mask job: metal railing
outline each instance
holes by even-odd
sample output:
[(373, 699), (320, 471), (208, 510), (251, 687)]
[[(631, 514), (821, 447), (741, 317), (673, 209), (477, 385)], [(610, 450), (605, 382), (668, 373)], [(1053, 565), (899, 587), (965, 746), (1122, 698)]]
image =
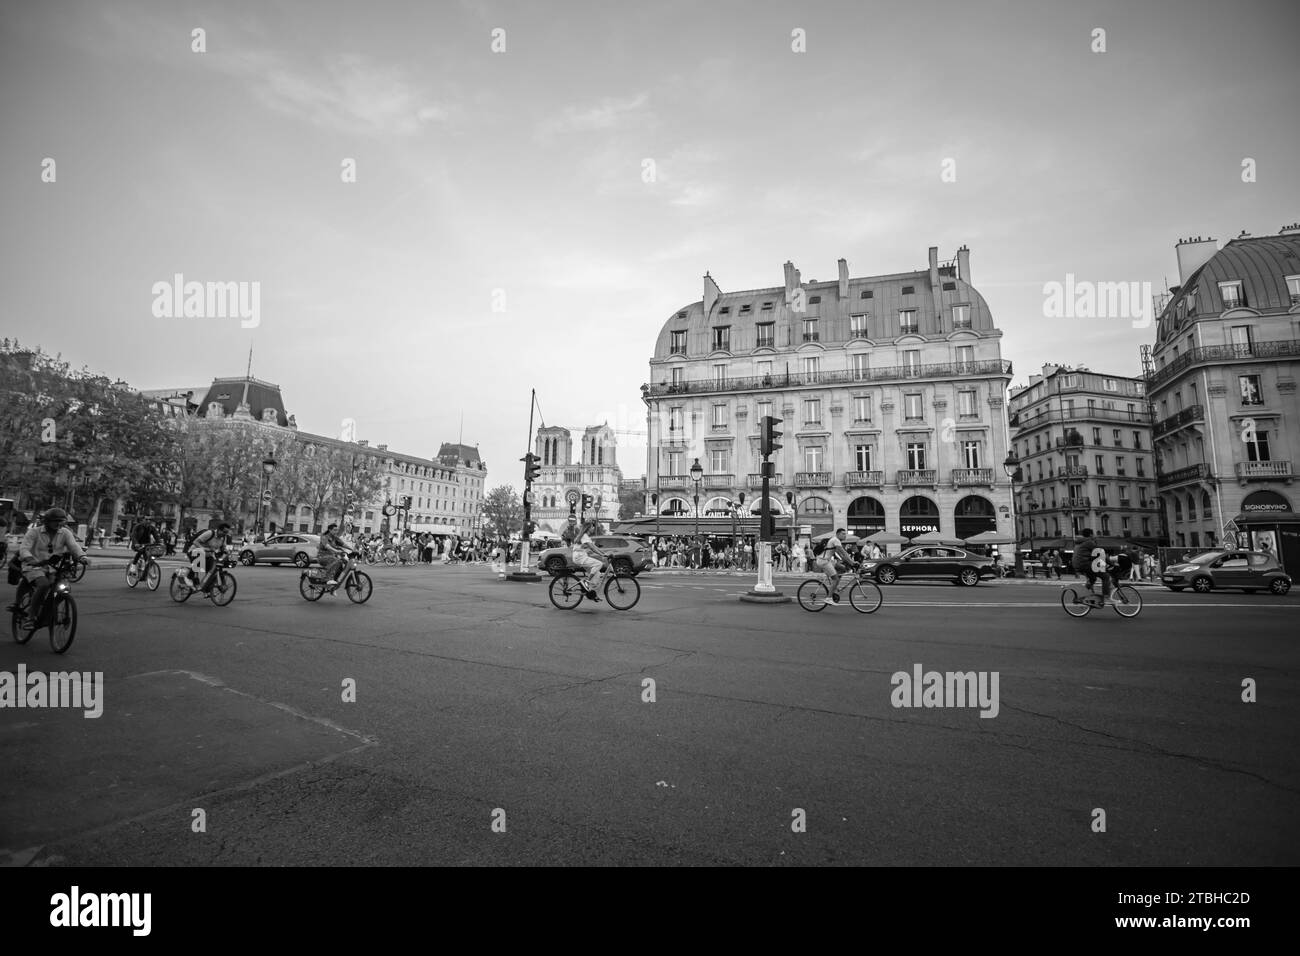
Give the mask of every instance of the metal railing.
[(1289, 480), (1294, 477), (1291, 460), (1271, 460), (1269, 461), (1239, 461), (1235, 463), (1236, 474), (1239, 479), (1246, 480), (1260, 480), (1280, 478)]
[(1011, 376), (1013, 372), (1012, 362), (1003, 360), (946, 363), (799, 373), (789, 372), (769, 375), (736, 377), (684, 382), (675, 385), (668, 382), (650, 385), (647, 391), (649, 396), (727, 392), (743, 392), (811, 386), (823, 386), (864, 382), (884, 382), (925, 378), (952, 378), (965, 375), (980, 376)]
[(1300, 356), (1300, 339), (1207, 346), (1190, 349), (1165, 366), (1154, 371), (1148, 381), (1148, 388), (1154, 388), (1197, 365), (1213, 362), (1296, 356)]
[(1075, 410), (1053, 409), (1031, 417), (1019, 414), (1013, 427), (1020, 429), (1032, 429), (1048, 423), (1069, 423), (1087, 420), (1097, 420), (1109, 422), (1131, 423), (1135, 425), (1145, 425), (1151, 423), (1148, 411), (1135, 409), (1131, 414), (1127, 410), (1099, 408), (1073, 409)]
[(1185, 483), (1191, 481), (1208, 479), (1213, 478), (1209, 465), (1203, 463), (1200, 463), (1171, 471), (1158, 477), (1157, 482), (1158, 486), (1163, 487)]
[(1198, 403), (1164, 419), (1154, 425), (1152, 429), (1152, 437), (1159, 437), (1192, 422), (1204, 421), (1204, 407)]
[(687, 476), (660, 476), (658, 480), (658, 486), (662, 489), (686, 489), (688, 480)]

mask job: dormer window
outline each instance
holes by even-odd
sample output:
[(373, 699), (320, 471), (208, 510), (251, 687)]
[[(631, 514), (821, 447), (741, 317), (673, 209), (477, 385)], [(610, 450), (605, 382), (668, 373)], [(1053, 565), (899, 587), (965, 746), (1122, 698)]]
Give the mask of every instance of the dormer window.
[(773, 302), (769, 301), (763, 303), (761, 307), (761, 311), (768, 312), (773, 310)]
[(730, 350), (730, 326), (713, 327), (712, 349), (715, 351), (721, 350), (726, 351)]
[(687, 312), (685, 310), (677, 312), (677, 318), (681, 319), (685, 319), (687, 316)]
[(904, 295), (909, 295), (914, 294), (915, 290), (915, 286), (903, 286), (901, 292)]
[(861, 299), (869, 299), (873, 298), (873, 290), (863, 290), (860, 296)]
[(1240, 280), (1221, 282), (1218, 285), (1223, 305), (1225, 310), (1244, 306), (1245, 302), (1242, 292), (1242, 284)]
[(942, 282), (942, 291), (955, 291), (956, 287), (955, 282), (949, 282)]
[(818, 304), (821, 302), (821, 298), (818, 294), (818, 296), (813, 296), (808, 299), (809, 304)]
[(719, 315), (729, 315), (731, 310), (730, 311), (730, 306), (724, 306), (719, 309)]
[(747, 315), (752, 313), (752, 304), (745, 304), (740, 307), (739, 315)]

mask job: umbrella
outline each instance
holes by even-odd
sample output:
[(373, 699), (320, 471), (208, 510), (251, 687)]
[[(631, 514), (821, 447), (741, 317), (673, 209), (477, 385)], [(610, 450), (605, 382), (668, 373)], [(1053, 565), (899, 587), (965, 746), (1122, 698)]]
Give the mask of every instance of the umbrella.
[[(835, 532), (828, 532), (809, 539), (814, 543), (821, 541), (825, 541), (836, 537)], [(859, 543), (860, 539), (857, 535), (847, 535), (842, 541), (846, 544), (854, 544)]]
[(1012, 538), (994, 531), (986, 531), (965, 539), (965, 543), (974, 545), (997, 544), (1002, 544), (1015, 543)]
[(964, 542), (954, 539), (943, 537), (937, 534), (927, 533), (911, 539), (910, 543), (914, 546), (921, 546), (925, 545), (934, 546), (962, 546)]
[(865, 540), (878, 544), (900, 544), (907, 543), (908, 539), (898, 534), (882, 530), (873, 534), (868, 536)]

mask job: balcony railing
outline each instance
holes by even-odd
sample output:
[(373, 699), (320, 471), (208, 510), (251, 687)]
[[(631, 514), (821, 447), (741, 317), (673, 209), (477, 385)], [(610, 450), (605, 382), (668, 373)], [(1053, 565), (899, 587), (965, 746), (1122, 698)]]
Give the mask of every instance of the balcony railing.
[(729, 489), (733, 486), (734, 480), (734, 476), (730, 474), (714, 474), (703, 476), (703, 488), (712, 490), (717, 489)]
[(1056, 477), (1069, 478), (1086, 478), (1089, 473), (1089, 469), (1085, 466), (1067, 466), (1060, 469)]
[(1265, 358), (1300, 356), (1300, 339), (1208, 346), (1190, 349), (1165, 366), (1154, 371), (1148, 380), (1148, 388), (1154, 388), (1168, 381), (1194, 366), (1209, 363)]
[(1209, 465), (1202, 462), (1163, 474), (1157, 480), (1158, 486), (1163, 487), (1186, 483), (1192, 481), (1210, 479), (1212, 475)]
[(814, 472), (796, 472), (796, 487), (809, 487), (830, 488), (832, 480), (832, 473), (827, 471), (818, 471)]
[(661, 489), (686, 489), (688, 480), (687, 476), (665, 476), (661, 475), (658, 480), (658, 484)]
[[(762, 488), (762, 474), (749, 474), (747, 484), (750, 489)], [(774, 474), (769, 480), (769, 488), (776, 488), (781, 486), (783, 477), (781, 474)]]
[(819, 332), (804, 332), (802, 335), (802, 342), (817, 342), (820, 340), (820, 336)]
[(1254, 480), (1267, 480), (1282, 479), (1289, 483), (1293, 478), (1292, 462), (1288, 460), (1271, 460), (1269, 461), (1240, 461), (1235, 464), (1236, 474), (1239, 480), (1243, 482)]
[(933, 469), (910, 469), (896, 471), (896, 482), (900, 487), (937, 486), (937, 472)]
[(756, 344), (756, 348), (775, 348), (775, 339), (771, 337), (759, 337)]
[[(1151, 420), (1149, 412), (1144, 409), (1135, 409), (1131, 414), (1127, 410), (1102, 408), (1080, 409), (1071, 410), (1052, 409), (1030, 417), (1021, 412), (1012, 418), (1012, 426), (1021, 430), (1033, 429), (1049, 423), (1071, 423), (1088, 420), (1094, 420), (1142, 425), (1149, 424)], [(1057, 443), (1061, 445), (1061, 440), (1058, 436)]]
[(1193, 422), (1204, 421), (1204, 407), (1197, 403), (1162, 420), (1154, 425), (1152, 429), (1153, 437), (1159, 437)]
[(991, 468), (960, 468), (951, 470), (953, 487), (965, 487), (976, 486), (993, 487), (993, 472)]
[(882, 487), (884, 483), (884, 471), (874, 470), (872, 471), (850, 471), (845, 474), (845, 488), (868, 487)]
[(648, 386), (647, 392), (649, 396), (727, 392), (745, 392), (811, 386), (827, 386), (867, 381), (884, 382), (923, 378), (952, 378), (966, 375), (1007, 377), (1013, 374), (1012, 362), (1002, 360), (988, 360), (979, 362), (950, 363), (797, 373), (791, 373), (684, 382), (675, 385), (667, 382)]

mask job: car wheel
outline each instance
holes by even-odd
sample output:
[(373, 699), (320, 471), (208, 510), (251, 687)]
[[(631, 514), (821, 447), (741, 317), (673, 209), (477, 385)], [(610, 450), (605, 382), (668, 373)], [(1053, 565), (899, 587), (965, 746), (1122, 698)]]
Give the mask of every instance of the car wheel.
[(979, 583), (979, 575), (978, 571), (972, 568), (965, 568), (960, 571), (958, 580), (961, 585), (968, 587), (974, 586)]
[(897, 572), (893, 567), (886, 565), (878, 569), (876, 573), (876, 578), (879, 583), (887, 585), (894, 583), (897, 577)]
[(1211, 591), (1213, 586), (1212, 581), (1207, 577), (1203, 576), (1195, 579), (1192, 583), (1193, 590), (1198, 593), (1207, 593)]
[(304, 552), (297, 552), (294, 557), (294, 565), (300, 569), (307, 568), (310, 564), (310, 557)]
[(562, 558), (554, 557), (547, 560), (546, 570), (552, 573), (558, 573), (564, 570), (565, 564)]
[(1271, 582), (1269, 589), (1271, 593), (1281, 596), (1288, 593), (1291, 586), (1290, 582), (1280, 578)]
[(240, 553), (239, 558), (241, 565), (251, 567), (257, 562), (253, 552), (246, 550)]

